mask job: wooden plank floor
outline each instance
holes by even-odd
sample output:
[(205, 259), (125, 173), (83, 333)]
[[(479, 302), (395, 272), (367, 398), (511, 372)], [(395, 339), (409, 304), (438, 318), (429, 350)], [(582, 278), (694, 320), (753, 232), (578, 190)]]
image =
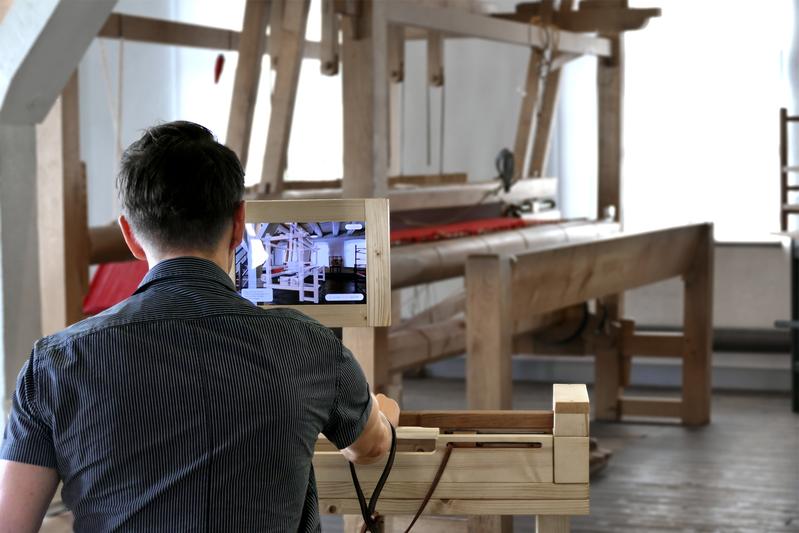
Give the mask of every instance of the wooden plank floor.
[[(714, 394), (712, 425), (698, 429), (687, 429), (674, 424), (652, 423), (592, 423), (591, 434), (600, 437), (602, 446), (614, 450), (614, 455), (608, 468), (591, 482), (591, 515), (573, 520), (573, 532), (586, 532), (799, 532), (799, 416), (790, 412), (788, 396), (733, 393)], [(464, 383), (456, 380), (405, 380), (405, 406), (409, 409), (456, 409), (465, 407)], [(514, 407), (519, 408), (548, 408), (551, 401), (550, 386), (517, 382), (514, 388)], [(42, 530), (53, 533), (71, 530), (65, 516), (49, 521)], [(323, 520), (323, 532), (341, 532), (341, 518), (326, 516)], [(515, 521), (515, 532), (533, 532), (532, 518), (520, 518)]]

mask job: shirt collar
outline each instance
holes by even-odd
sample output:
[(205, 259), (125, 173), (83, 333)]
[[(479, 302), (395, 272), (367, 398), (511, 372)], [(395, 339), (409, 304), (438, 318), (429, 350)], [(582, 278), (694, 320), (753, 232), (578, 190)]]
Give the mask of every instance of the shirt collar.
[(163, 280), (171, 279), (175, 280), (194, 279), (199, 279), (217, 282), (234, 291), (235, 286), (229, 275), (222, 270), (217, 264), (207, 259), (197, 257), (187, 256), (163, 260), (152, 267), (143, 279), (135, 293), (143, 292), (150, 284)]

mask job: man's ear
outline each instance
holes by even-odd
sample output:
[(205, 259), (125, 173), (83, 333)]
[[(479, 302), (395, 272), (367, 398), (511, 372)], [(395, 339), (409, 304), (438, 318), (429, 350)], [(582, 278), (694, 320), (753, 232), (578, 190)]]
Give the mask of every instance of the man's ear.
[(229, 251), (232, 252), (240, 245), (244, 237), (245, 225), (245, 202), (243, 201), (239, 203), (234, 212), (233, 221), (233, 230), (231, 236), (231, 240), (229, 244)]
[(140, 260), (147, 260), (146, 254), (143, 248), (136, 238), (132, 231), (130, 224), (127, 220), (124, 215), (120, 215), (118, 221), (122, 234), (127, 246), (134, 257)]

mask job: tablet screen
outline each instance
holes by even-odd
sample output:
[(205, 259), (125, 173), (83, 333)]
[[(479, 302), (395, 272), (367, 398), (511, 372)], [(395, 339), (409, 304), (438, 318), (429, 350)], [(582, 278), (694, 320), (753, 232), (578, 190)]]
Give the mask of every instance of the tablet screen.
[(257, 305), (366, 304), (367, 272), (366, 225), (364, 221), (316, 222), (246, 223), (245, 236), (235, 253), (235, 280), (237, 292)]

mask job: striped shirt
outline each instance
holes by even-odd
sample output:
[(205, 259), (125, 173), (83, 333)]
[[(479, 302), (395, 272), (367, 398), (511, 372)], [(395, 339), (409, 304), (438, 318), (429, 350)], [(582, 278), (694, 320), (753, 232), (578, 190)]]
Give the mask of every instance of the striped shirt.
[(329, 330), (301, 313), (286, 309), (261, 310), (239, 296), (226, 272), (207, 260), (187, 257), (162, 261), (149, 272), (134, 295), (109, 310), (37, 342), (19, 377), (0, 453), (2, 459), (56, 468), (63, 482), (62, 499), (75, 515), (74, 529), (79, 532), (112, 531), (185, 532), (318, 531), (320, 526), (312, 459), (317, 436), (322, 432), (339, 448), (347, 447), (361, 434), (371, 410), (371, 397), (362, 370), (351, 354)]

